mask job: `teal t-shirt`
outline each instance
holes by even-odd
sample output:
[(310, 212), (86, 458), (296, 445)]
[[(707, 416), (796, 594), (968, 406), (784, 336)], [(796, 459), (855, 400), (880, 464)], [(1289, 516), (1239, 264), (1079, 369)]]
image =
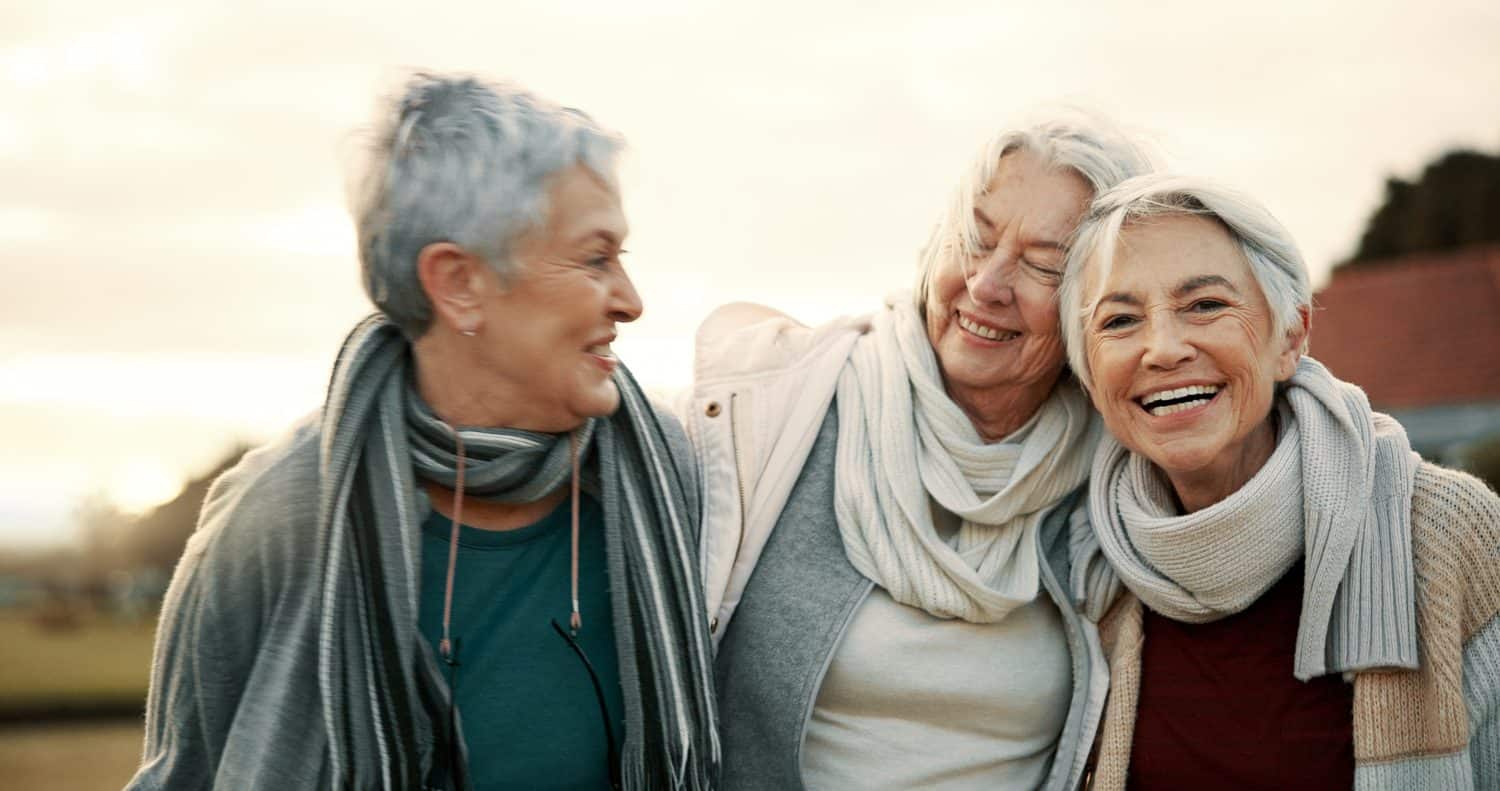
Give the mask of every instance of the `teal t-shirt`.
[[(606, 734), (594, 688), (582, 662), (550, 623), (554, 619), (567, 630), (571, 611), (570, 570), (570, 502), (566, 500), (538, 523), (509, 531), (489, 531), (461, 525), (452, 605), (451, 632), (458, 644), (454, 695), (469, 757), (469, 770), (476, 789), (608, 789), (609, 783)], [(577, 638), (602, 683), (617, 748), (623, 740), (623, 710), (605, 554), (602, 508), (585, 494), (580, 505), (579, 597), (583, 626)], [(439, 654), (451, 520), (434, 511), (423, 525), (419, 628), (433, 649), (445, 674), (450, 672)]]

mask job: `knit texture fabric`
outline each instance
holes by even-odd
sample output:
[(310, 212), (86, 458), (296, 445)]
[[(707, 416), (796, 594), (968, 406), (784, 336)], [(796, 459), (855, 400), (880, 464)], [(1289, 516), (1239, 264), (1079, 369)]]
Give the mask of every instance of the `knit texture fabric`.
[[(999, 442), (986, 443), (959, 406), (947, 395), (922, 319), (908, 297), (897, 296), (874, 318), (872, 331), (859, 339), (838, 380), (837, 397), (841, 413), (835, 498), (837, 522), (850, 564), (900, 602), (941, 618), (959, 618), (975, 623), (997, 623), (1015, 608), (1035, 600), (1041, 582), (1035, 532), (1044, 511), (1083, 483), (1099, 433), (1098, 422), (1080, 389), (1065, 380), (1022, 427)], [(952, 546), (937, 535), (929, 508), (929, 497), (963, 521)], [(909, 467), (915, 458), (918, 475)]]
[[(1500, 497), (1469, 475), (1422, 463), (1415, 474), (1411, 510), (1415, 608), (1418, 622), (1420, 667), (1413, 670), (1370, 669), (1354, 674), (1354, 729), (1357, 790), (1364, 791), (1459, 791), (1500, 787), (1500, 593)], [(1108, 791), (1125, 789), (1139, 692), (1143, 637), (1141, 600), (1134, 596), (1123, 596), (1100, 622), (1100, 635), (1110, 667), (1110, 695), (1100, 730), (1090, 788)]]
[(1304, 605), (1299, 625), (1295, 676), (1301, 678), (1380, 667), (1416, 668), (1418, 660), (1410, 544), (1411, 482), (1418, 462), (1400, 425), (1371, 410), (1361, 389), (1335, 379), (1321, 364), (1304, 356), (1276, 403), (1281, 436), (1270, 458), (1244, 486), (1221, 501), (1191, 514), (1179, 514), (1169, 485), (1150, 460), (1129, 451), (1111, 437), (1101, 442), (1092, 473), (1090, 513), (1100, 547), (1127, 587), (1156, 612), (1190, 624), (1216, 620), (1247, 608), (1305, 553)]
[[(363, 788), (415, 788), (427, 781), (422, 763), (426, 745), (442, 731), (430, 727), (432, 708), (417, 677), (418, 525), (415, 496), (420, 478), (452, 486), (457, 478), (454, 431), (424, 407), (411, 384), (409, 344), (389, 321), (376, 313), (355, 328), (340, 351), (324, 411), (320, 453), (319, 560), (322, 571), (318, 671), (332, 772), (340, 785)], [(616, 579), (615, 618), (625, 624), (620, 675), (628, 725), (621, 770), (626, 788), (710, 788), (718, 772), (719, 756), (703, 600), (692, 571), (697, 567), (682, 479), (667, 451), (664, 434), (638, 386), (622, 365), (614, 376), (621, 406), (612, 417), (591, 420), (581, 433), (591, 483), (602, 495), (607, 535), (624, 535), (608, 549), (624, 556), (624, 579)], [(462, 434), (473, 463), (466, 473), (466, 495), (510, 502), (531, 502), (562, 485), (570, 474), (567, 436), (503, 429), (464, 428)]]

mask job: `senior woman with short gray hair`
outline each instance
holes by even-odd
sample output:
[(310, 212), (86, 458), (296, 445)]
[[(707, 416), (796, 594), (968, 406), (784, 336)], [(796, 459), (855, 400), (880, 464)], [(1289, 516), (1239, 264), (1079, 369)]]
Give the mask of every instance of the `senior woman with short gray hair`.
[(378, 312), (358, 324), (340, 350), (321, 415), (247, 457), (215, 483), (164, 604), (149, 697), (144, 760), (130, 788), (554, 788), (701, 789), (715, 786), (719, 759), (704, 604), (695, 573), (696, 485), (682, 428), (654, 410), (610, 348), (619, 324), (636, 320), (643, 307), (619, 258), (627, 229), (613, 167), (622, 140), (578, 111), (557, 106), (518, 88), (469, 78), (417, 75), (375, 129), (372, 161), (353, 199), (365, 287)]
[(1258, 788), (1273, 789), (1500, 789), (1500, 499), (1479, 480), (1420, 460), (1398, 422), (1372, 410), (1363, 392), (1303, 354), (1310, 326), (1310, 294), (1304, 260), (1287, 232), (1259, 203), (1203, 180), (1157, 175), (1130, 180), (1096, 198), (1070, 253), (1060, 302), (1070, 361), (1110, 430), (1092, 465), (1089, 516), (1101, 550), (1128, 590), (1099, 623), (1113, 676), (1094, 780), (1098, 789)]
[(726, 787), (736, 789), (1072, 789), (1079, 781), (1105, 691), (1095, 631), (1076, 611), (1068, 557), (1069, 532), (1098, 430), (1085, 398), (1065, 370), (1055, 299), (1066, 244), (1093, 194), (1149, 166), (1137, 145), (1094, 118), (1058, 117), (995, 136), (965, 175), (923, 254), (918, 292), (896, 296), (875, 314), (809, 329), (765, 308), (734, 304), (712, 315), (699, 332), (697, 378), (688, 418), (705, 482), (705, 562), (724, 730)]

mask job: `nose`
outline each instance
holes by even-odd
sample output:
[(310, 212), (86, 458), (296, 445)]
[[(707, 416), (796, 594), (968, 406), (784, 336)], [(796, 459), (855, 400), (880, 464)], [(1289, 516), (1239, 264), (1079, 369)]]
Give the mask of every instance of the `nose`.
[(621, 268), (615, 277), (610, 295), (608, 307), (610, 318), (616, 322), (626, 323), (634, 321), (639, 318), (643, 311), (643, 306), (640, 297), (627, 273)]
[(1161, 319), (1149, 322), (1145, 330), (1145, 348), (1142, 361), (1145, 366), (1161, 370), (1170, 370), (1192, 360), (1196, 355), (1196, 348), (1191, 341), (1188, 328), (1181, 326), (1179, 322), (1168, 319)]
[(972, 271), (967, 273), (966, 287), (970, 296), (977, 304), (994, 303), (1008, 305), (1014, 302), (1013, 280), (1016, 266), (1015, 256), (1002, 247), (996, 249), (990, 256), (972, 264)]

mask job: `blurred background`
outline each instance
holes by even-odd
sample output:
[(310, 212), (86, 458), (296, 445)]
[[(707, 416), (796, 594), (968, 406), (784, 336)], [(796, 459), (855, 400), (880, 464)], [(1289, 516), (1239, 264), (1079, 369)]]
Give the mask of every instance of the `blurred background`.
[(874, 308), (885, 293), (911, 284), (917, 250), (966, 162), (989, 133), (1041, 103), (1093, 106), (1154, 139), (1176, 168), (1210, 175), (1258, 195), (1300, 239), (1320, 290), (1311, 351), (1404, 422), (1422, 454), (1500, 480), (1500, 8), (1493, 0), (1206, 3), (939, 3), (918, 14), (911, 3), (513, 2), (423, 7), (370, 2), (121, 4), (65, 1), (0, 7), (0, 786), (7, 788), (119, 788), (136, 764), (156, 609), (210, 480), (243, 452), (318, 406), (341, 337), (365, 311), (342, 189), (377, 100), (413, 68), (468, 71), (519, 82), (621, 130), (632, 144), (622, 175), (632, 233), (627, 261), (647, 308), (615, 346), (649, 388), (665, 396), (689, 383), (692, 330), (714, 305), (739, 298), (767, 302), (809, 322)]

